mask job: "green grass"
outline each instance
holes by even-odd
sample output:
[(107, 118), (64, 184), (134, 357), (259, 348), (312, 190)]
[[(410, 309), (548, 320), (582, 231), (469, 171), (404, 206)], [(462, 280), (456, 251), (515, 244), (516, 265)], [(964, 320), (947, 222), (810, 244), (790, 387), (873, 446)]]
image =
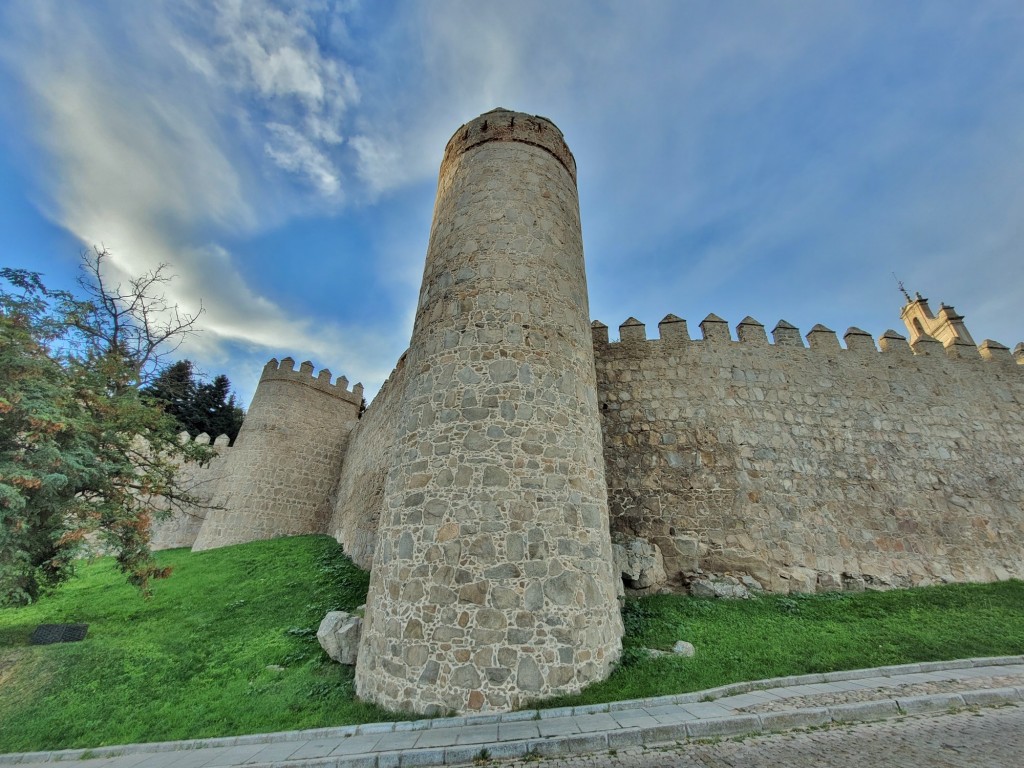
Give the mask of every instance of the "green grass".
[[(143, 600), (107, 558), (80, 567), (79, 576), (32, 606), (0, 611), (0, 752), (23, 751), (229, 735), (395, 718), (388, 713), (354, 700), (351, 669), (332, 662), (322, 653), (314, 633), (326, 611), (352, 609), (364, 602), (369, 578), (344, 558), (333, 538), (309, 536), (258, 542), (193, 554), (184, 549), (158, 553), (158, 562), (175, 567), (171, 578), (156, 583), (153, 599)], [(81, 643), (28, 646), (29, 635), (39, 623), (88, 622), (88, 638)]]
[[(79, 576), (33, 606), (0, 610), (0, 753), (297, 729), (399, 718), (354, 699), (351, 669), (329, 662), (316, 641), (315, 629), (327, 610), (355, 608), (365, 600), (368, 576), (351, 565), (331, 538), (310, 536), (258, 542), (194, 554), (182, 549), (158, 554), (160, 562), (174, 567), (173, 577), (157, 583), (154, 598), (143, 601), (106, 559), (81, 566)], [(628, 601), (624, 613), (627, 632), (623, 662), (610, 678), (575, 696), (547, 702), (543, 706), (591, 703), (698, 690), (740, 680), (927, 660), (1024, 653), (1024, 582), (1015, 581), (986, 585), (961, 585), (881, 593), (772, 597), (743, 601), (716, 601), (664, 595)], [(28, 646), (29, 635), (39, 623), (84, 622), (91, 626), (85, 642), (44, 646)], [(668, 649), (680, 638), (696, 645), (697, 656), (648, 659), (643, 648)]]
[[(953, 585), (883, 592), (837, 593), (764, 597), (748, 600), (716, 600), (663, 595), (627, 601), (623, 614), (626, 631), (622, 664), (609, 678), (576, 695), (547, 702), (543, 706), (568, 706), (696, 691), (745, 680), (916, 662), (1024, 653), (1024, 581), (1011, 581), (989, 584)], [(673, 657), (649, 658), (644, 648), (668, 650), (680, 639), (694, 643), (697, 654), (691, 658)]]

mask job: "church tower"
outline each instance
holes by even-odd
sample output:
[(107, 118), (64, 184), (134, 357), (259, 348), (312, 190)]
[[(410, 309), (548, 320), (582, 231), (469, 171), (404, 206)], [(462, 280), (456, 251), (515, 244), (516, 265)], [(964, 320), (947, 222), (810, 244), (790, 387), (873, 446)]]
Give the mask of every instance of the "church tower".
[(964, 317), (957, 314), (953, 307), (941, 303), (937, 317), (932, 313), (927, 300), (917, 293), (913, 299), (906, 293), (907, 302), (901, 310), (901, 318), (909, 331), (911, 347), (923, 337), (928, 336), (942, 343), (944, 347), (963, 345), (976, 346), (964, 323)]

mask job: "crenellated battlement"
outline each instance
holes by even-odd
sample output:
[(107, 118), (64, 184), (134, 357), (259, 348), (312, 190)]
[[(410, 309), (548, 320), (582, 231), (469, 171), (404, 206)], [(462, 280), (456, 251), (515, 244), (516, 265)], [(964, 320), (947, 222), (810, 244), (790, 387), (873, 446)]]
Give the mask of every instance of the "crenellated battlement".
[(295, 359), (286, 356), (280, 362), (274, 357), (265, 365), (259, 381), (289, 381), (306, 386), (357, 405), (361, 404), (364, 389), (362, 383), (357, 383), (350, 390), (348, 378), (340, 375), (332, 384), (332, 372), (325, 367), (314, 377), (314, 364), (307, 360), (300, 364), (298, 370), (295, 369)]
[(805, 332), (781, 319), (769, 333), (757, 319), (747, 316), (734, 326), (713, 313), (702, 320), (695, 340), (681, 317), (667, 315), (649, 340), (644, 324), (631, 316), (620, 325), (618, 341), (610, 341), (607, 325), (595, 320), (592, 325), (612, 532), (641, 538), (659, 550), (669, 582), (696, 572), (745, 574), (770, 592), (804, 592), (851, 588), (864, 583), (897, 586), (1017, 578), (1024, 572), (1024, 538), (1022, 454), (1024, 447), (1024, 343), (1011, 350), (996, 341), (968, 342), (961, 316), (944, 307), (940, 319), (960, 325), (942, 341), (912, 323), (907, 337), (890, 329), (877, 338), (854, 326), (840, 334), (820, 323)]
[(323, 531), (330, 513), (331, 493), (341, 466), (349, 434), (357, 423), (364, 388), (359, 383), (351, 388), (343, 375), (334, 382), (328, 368), (316, 373), (312, 361), (304, 361), (296, 368), (295, 359), (286, 356), (283, 360), (271, 359), (265, 366), (235, 444), (228, 457), (229, 470), (219, 489), (224, 501), (206, 517), (192, 547), (196, 551), (275, 536)]
[(222, 434), (211, 440), (211, 436), (204, 432), (197, 435), (193, 438), (187, 431), (183, 431), (178, 434), (178, 442), (183, 445), (191, 442), (198, 445), (207, 446), (211, 445), (216, 449), (223, 449), (230, 448), (230, 437), (226, 434)]
[(700, 322), (701, 338), (690, 338), (686, 320), (670, 313), (658, 323), (658, 337), (648, 338), (645, 324), (631, 316), (619, 326), (619, 341), (610, 340), (608, 326), (596, 319), (590, 324), (595, 349), (626, 347), (646, 343), (680, 345), (729, 345), (755, 347), (798, 347), (813, 353), (857, 353), (917, 356), (932, 356), (957, 360), (982, 360), (1012, 365), (1024, 365), (1024, 343), (1017, 344), (1012, 354), (1007, 346), (986, 338), (978, 346), (958, 338), (945, 345), (930, 335), (921, 333), (911, 342), (904, 336), (891, 329), (882, 334), (876, 342), (868, 332), (856, 327), (848, 328), (840, 340), (835, 331), (821, 324), (815, 324), (804, 337), (798, 328), (785, 320), (779, 320), (771, 332), (770, 341), (762, 323), (748, 315), (735, 326), (735, 340), (730, 332), (728, 322), (712, 313)]
[(547, 118), (515, 112), (502, 108), (498, 108), (486, 113), (460, 127), (447, 144), (440, 174), (444, 175), (446, 165), (468, 150), (485, 143), (498, 141), (530, 144), (550, 153), (569, 173), (575, 184), (577, 177), (575, 160), (564, 139), (562, 132)]

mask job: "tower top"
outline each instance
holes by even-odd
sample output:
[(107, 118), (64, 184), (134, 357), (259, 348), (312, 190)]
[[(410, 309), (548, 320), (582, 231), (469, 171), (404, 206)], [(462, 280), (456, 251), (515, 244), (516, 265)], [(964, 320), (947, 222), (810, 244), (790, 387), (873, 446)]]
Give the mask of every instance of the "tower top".
[(537, 147), (551, 154), (567, 170), (575, 184), (577, 177), (575, 160), (565, 141), (562, 132), (549, 118), (499, 108), (495, 108), (462, 125), (453, 135), (446, 146), (442, 167), (443, 174), (445, 166), (470, 149), (489, 142), (519, 142)]
[(901, 316), (910, 334), (911, 346), (923, 337), (932, 337), (948, 347), (958, 344), (976, 345), (964, 323), (964, 316), (957, 314), (952, 306), (941, 304), (937, 315), (932, 313), (927, 298), (922, 297), (920, 293), (915, 292), (915, 298), (907, 301), (901, 311)]

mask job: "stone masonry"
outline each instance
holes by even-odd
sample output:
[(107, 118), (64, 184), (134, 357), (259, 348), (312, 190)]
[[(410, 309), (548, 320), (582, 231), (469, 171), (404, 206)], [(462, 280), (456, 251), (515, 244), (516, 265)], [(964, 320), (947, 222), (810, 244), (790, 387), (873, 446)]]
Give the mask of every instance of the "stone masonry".
[(574, 161), (557, 128), (545, 119), (497, 109), (460, 128), (449, 143), (442, 164), (420, 299), (408, 359), (393, 463), (388, 476), (356, 676), (357, 693), (382, 704), (423, 712), (509, 709), (533, 698), (573, 692), (606, 675), (620, 651), (621, 627), (613, 575)]
[(349, 392), (344, 376), (332, 383), (330, 370), (324, 369), (314, 378), (312, 362), (305, 361), (296, 372), (293, 358), (284, 358), (279, 365), (275, 359), (266, 364), (258, 387), (232, 451), (229, 474), (211, 492), (211, 506), (193, 545), (195, 551), (247, 541), (325, 530), (331, 510), (331, 495), (336, 482), (349, 435), (356, 423), (362, 399), (362, 385), (357, 385)]
[[(700, 338), (691, 338), (685, 320), (668, 314), (655, 339), (632, 317), (620, 326), (618, 341), (589, 317), (573, 156), (555, 125), (543, 118), (496, 109), (460, 127), (448, 144), (441, 167), (432, 230), (410, 348), (361, 418), (361, 388), (289, 359), (268, 362), (236, 444), (195, 474), (209, 488), (206, 515), (163, 522), (153, 534), (157, 546), (212, 547), (273, 536), (319, 532), (334, 535), (357, 564), (373, 570), (356, 676), (358, 693), (386, 707), (429, 712), (506, 710), (536, 699), (575, 691), (606, 675), (621, 650), (616, 588), (654, 590), (707, 582), (775, 592), (849, 590), (1024, 577), (1024, 343), (1010, 350), (988, 339), (975, 346), (962, 317), (945, 304), (933, 315), (925, 298), (909, 296), (901, 314), (911, 340), (889, 330), (877, 341), (853, 327), (842, 338), (820, 325), (805, 335), (783, 320), (770, 332), (749, 316), (734, 328), (713, 314), (700, 323)], [(613, 559), (610, 530), (623, 556)]]
[[(151, 547), (155, 550), (193, 546), (207, 515), (208, 507), (202, 502), (208, 502), (217, 494), (218, 490), (230, 475), (230, 456), (232, 451), (228, 435), (220, 435), (213, 442), (212, 448), (216, 455), (206, 464), (186, 463), (179, 467), (178, 481), (182, 489), (201, 503), (197, 505), (180, 503), (170, 510), (166, 499), (157, 500), (159, 512), (151, 530)], [(211, 442), (210, 435), (203, 433), (194, 438), (194, 443), (209, 446)], [(179, 441), (184, 442), (191, 440), (188, 432), (182, 432), (179, 436)]]
[(769, 592), (794, 592), (1004, 579), (1024, 576), (1024, 371), (1003, 347), (982, 343), (982, 355), (954, 356), (932, 339), (913, 348), (892, 331), (882, 338), (882, 352), (864, 332), (850, 328), (841, 347), (835, 333), (819, 325), (807, 334), (809, 349), (793, 326), (780, 321), (769, 344), (763, 327), (750, 317), (739, 324), (735, 342), (725, 322), (713, 315), (701, 323), (703, 339), (691, 340), (682, 320), (670, 315), (659, 326), (661, 338), (648, 340), (642, 325), (629, 320), (620, 327), (618, 342), (608, 343), (607, 327), (594, 328), (612, 527), (659, 545), (668, 571), (676, 576), (698, 569), (751, 575)]

